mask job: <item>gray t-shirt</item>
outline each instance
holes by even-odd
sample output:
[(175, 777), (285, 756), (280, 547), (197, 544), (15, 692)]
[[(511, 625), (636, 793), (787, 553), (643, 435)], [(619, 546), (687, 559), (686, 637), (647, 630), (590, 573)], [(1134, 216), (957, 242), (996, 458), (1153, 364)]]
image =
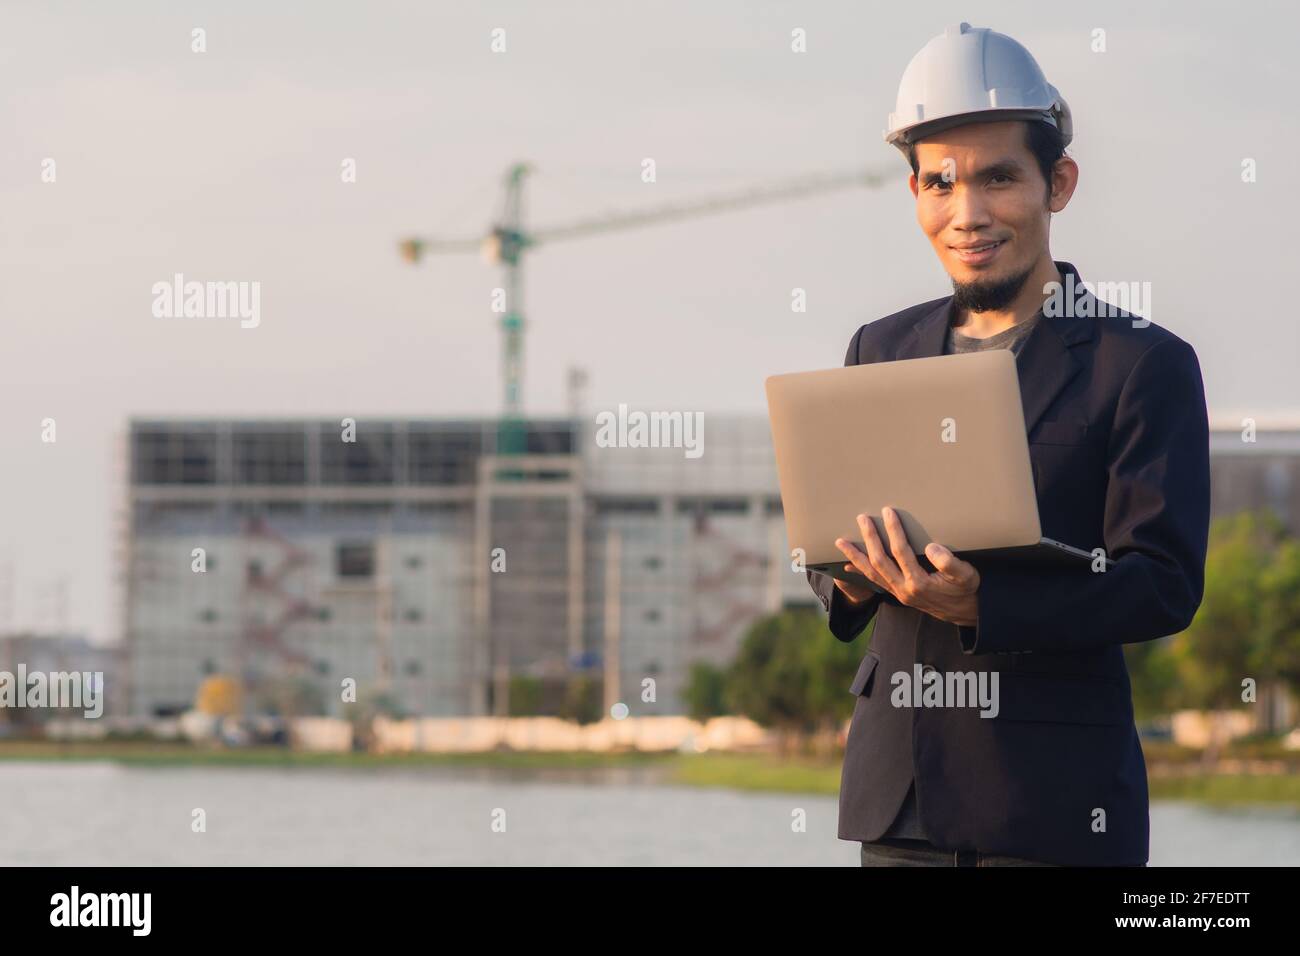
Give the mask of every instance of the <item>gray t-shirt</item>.
[(1018, 354), (1030, 332), (1035, 325), (1041, 312), (1025, 321), (1019, 322), (1008, 329), (987, 338), (975, 338), (964, 335), (951, 326), (948, 328), (945, 344), (945, 354), (950, 354), (1006, 348)]
[[(1038, 313), (1026, 321), (1018, 323), (1007, 330), (985, 338), (977, 338), (965, 336), (949, 325), (945, 342), (944, 355), (1005, 348), (1017, 355), (1042, 313)], [(883, 837), (928, 840), (918, 811), (914, 781), (897, 816)]]

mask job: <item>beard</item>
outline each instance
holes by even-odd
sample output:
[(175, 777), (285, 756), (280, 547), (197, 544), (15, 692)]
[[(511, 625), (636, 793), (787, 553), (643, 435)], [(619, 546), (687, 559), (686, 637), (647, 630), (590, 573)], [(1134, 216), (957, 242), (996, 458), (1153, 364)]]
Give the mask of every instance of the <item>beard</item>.
[(953, 279), (954, 300), (957, 307), (978, 313), (1005, 309), (1012, 303), (1022, 290), (1033, 270), (1033, 265), (1022, 272), (1000, 280), (992, 280), (961, 283)]

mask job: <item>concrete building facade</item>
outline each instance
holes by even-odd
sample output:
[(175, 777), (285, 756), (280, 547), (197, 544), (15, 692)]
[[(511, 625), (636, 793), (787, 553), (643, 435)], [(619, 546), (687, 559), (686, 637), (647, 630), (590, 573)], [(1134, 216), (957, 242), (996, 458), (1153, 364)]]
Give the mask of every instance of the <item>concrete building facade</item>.
[(631, 713), (677, 713), (692, 661), (729, 661), (748, 623), (767, 611), (812, 600), (801, 576), (790, 571), (770, 440), (763, 419), (710, 419), (705, 454), (689, 459), (680, 448), (599, 447), (594, 426), (561, 420), (527, 422), (525, 455), (495, 456), (495, 421), (358, 420), (351, 435), (339, 421), (133, 421), (129, 428), (125, 625), (131, 711), (139, 715), (174, 713), (190, 706), (205, 676), (238, 676), (259, 708), (303, 707), (337, 714), (341, 683), (350, 677), (364, 694), (381, 689), (412, 715), (500, 713), (512, 677), (557, 684), (583, 671), (605, 682), (605, 704), (625, 702)]

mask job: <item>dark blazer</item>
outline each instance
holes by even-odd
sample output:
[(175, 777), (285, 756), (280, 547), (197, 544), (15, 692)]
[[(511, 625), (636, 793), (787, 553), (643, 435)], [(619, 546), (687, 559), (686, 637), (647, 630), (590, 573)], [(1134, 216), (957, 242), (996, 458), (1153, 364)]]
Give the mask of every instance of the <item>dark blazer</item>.
[[(842, 772), (838, 836), (848, 841), (879, 839), (896, 815), (914, 778), (923, 827), (936, 845), (1073, 865), (1141, 865), (1148, 860), (1148, 795), (1145, 763), (1133, 720), (1131, 690), (1121, 645), (1175, 634), (1187, 628), (1201, 600), (1209, 519), (1208, 422), (1197, 355), (1187, 343), (1154, 324), (1134, 328), (1132, 316), (1099, 318), (1041, 317), (1016, 358), (1043, 536), (1089, 550), (1101, 546), (1116, 564), (1109, 570), (983, 564), (976, 627), (958, 628), (881, 595), (854, 609), (824, 573), (808, 572), (837, 639), (852, 642), (875, 616), (874, 633), (851, 690), (857, 695)], [(845, 365), (941, 355), (951, 311), (950, 297), (918, 305), (864, 326), (853, 336)], [(894, 707), (891, 674), (913, 671), (913, 664), (944, 671), (998, 671), (1000, 713), (983, 719), (976, 708)], [(965, 488), (974, 499), (1000, 491)]]

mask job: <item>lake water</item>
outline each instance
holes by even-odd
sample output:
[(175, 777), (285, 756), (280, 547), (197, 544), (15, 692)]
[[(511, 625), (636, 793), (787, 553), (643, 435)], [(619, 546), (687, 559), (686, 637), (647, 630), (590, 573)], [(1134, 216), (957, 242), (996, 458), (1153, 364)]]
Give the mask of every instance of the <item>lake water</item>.
[[(858, 846), (835, 838), (837, 803), (833, 797), (768, 794), (666, 786), (645, 769), (549, 772), (453, 768), (354, 770), (186, 767), (142, 768), (105, 763), (60, 764), (0, 762), (0, 865), (676, 865), (858, 865)], [(1151, 865), (1300, 865), (1300, 815), (1288, 810), (1215, 811), (1194, 804), (1158, 803), (1152, 805)], [(205, 811), (206, 833), (191, 830), (194, 809)], [(806, 813), (806, 832), (792, 832), (794, 811)], [(504, 810), (505, 832), (492, 832), (494, 812)]]

